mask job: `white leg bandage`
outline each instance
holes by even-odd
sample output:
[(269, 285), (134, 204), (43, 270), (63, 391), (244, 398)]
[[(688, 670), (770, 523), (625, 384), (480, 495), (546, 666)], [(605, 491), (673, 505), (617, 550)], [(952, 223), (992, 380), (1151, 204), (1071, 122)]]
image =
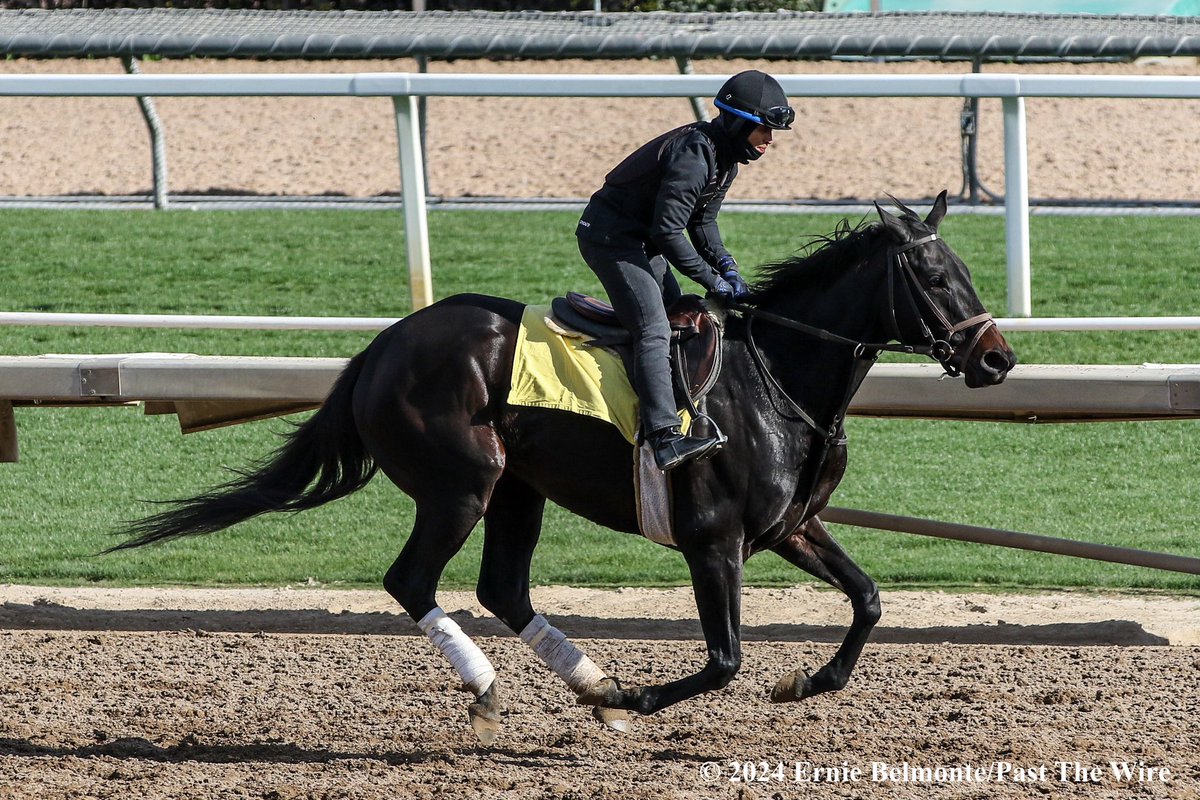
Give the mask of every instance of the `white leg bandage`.
[(441, 607), (435, 607), (419, 621), (418, 625), (434, 644), (448, 659), (458, 673), (464, 684), (472, 690), (478, 698), (491, 686), (495, 678), (495, 671), (488, 659), (462, 630), (460, 626), (445, 614)]
[(589, 658), (568, 641), (563, 633), (549, 624), (547, 619), (537, 614), (520, 634), (520, 638), (579, 696), (607, 677)]

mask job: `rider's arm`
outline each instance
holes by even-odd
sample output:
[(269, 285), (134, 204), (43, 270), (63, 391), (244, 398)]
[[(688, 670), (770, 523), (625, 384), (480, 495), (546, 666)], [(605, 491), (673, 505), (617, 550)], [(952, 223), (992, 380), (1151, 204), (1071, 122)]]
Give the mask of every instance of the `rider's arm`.
[(721, 278), (691, 243), (685, 233), (696, 209), (700, 194), (715, 168), (715, 154), (695, 138), (680, 143), (665, 160), (663, 175), (655, 202), (654, 219), (650, 228), (650, 237), (656, 247), (677, 270), (710, 290), (716, 289)]
[(717, 217), (727, 191), (722, 190), (704, 206), (696, 211), (688, 227), (689, 239), (703, 259), (712, 265), (720, 265), (724, 259), (733, 259), (723, 242), (717, 223)]

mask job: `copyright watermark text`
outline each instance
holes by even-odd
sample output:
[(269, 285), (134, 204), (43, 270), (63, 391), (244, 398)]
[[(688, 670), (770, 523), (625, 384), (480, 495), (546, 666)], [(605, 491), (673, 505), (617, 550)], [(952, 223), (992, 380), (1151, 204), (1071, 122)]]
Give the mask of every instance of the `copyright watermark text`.
[(1087, 763), (1069, 760), (1032, 764), (998, 760), (974, 764), (926, 765), (907, 762), (871, 761), (853, 764), (846, 760), (836, 764), (819, 764), (808, 761), (785, 762), (781, 761), (727, 760), (706, 762), (700, 766), (700, 775), (704, 780), (734, 783), (786, 783), (960, 784), (1012, 783), (1029, 784), (1127, 784), (1169, 783), (1172, 779), (1171, 770), (1164, 766), (1147, 764), (1143, 761), (1112, 760), (1101, 763)]

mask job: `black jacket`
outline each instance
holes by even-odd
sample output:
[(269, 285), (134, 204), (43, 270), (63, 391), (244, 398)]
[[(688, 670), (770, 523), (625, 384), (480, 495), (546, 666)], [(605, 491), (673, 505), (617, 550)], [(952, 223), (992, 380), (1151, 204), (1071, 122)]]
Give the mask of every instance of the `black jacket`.
[(575, 231), (578, 237), (619, 248), (644, 249), (649, 256), (662, 255), (683, 274), (711, 290), (719, 276), (715, 265), (728, 254), (715, 221), (725, 196), (738, 171), (726, 133), (717, 123), (693, 123), (665, 133), (634, 151), (606, 176), (604, 185), (591, 198)]

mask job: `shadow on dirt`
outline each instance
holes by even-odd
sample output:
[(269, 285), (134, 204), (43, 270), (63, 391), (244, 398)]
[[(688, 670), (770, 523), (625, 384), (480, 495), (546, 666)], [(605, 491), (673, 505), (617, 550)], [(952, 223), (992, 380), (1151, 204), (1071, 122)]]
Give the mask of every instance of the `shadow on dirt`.
[[(183, 610), (111, 610), (81, 609), (50, 603), (22, 604), (9, 602), (0, 607), (0, 629), (129, 632), (198, 631), (213, 633), (303, 633), (357, 635), (420, 635), (414, 623), (401, 614), (383, 613), (330, 612), (318, 609), (229, 611)], [(878, 626), (870, 638), (876, 643), (903, 644), (932, 644), (936, 643), (1081, 646), (1088, 645), (1115, 646), (1169, 645), (1169, 641), (1131, 621), (1113, 620), (1098, 622), (1060, 623), (1039, 625), (989, 624), (909, 628)], [(551, 622), (575, 638), (606, 639), (704, 641), (701, 629), (696, 619), (607, 618), (557, 614)], [(840, 643), (845, 634), (845, 627), (838, 625), (773, 624), (742, 627), (744, 641)], [(477, 617), (468, 612), (457, 612), (452, 615), (470, 636), (512, 636), (505, 626), (490, 617)]]
[[(375, 761), (394, 767), (410, 767), (445, 764), (449, 768), (464, 756), (483, 757), (500, 767), (546, 770), (562, 769), (578, 761), (573, 749), (579, 744), (572, 735), (566, 735), (547, 747), (536, 747), (530, 750), (499, 745), (490, 747), (472, 745), (436, 750), (413, 749), (409, 752), (353, 752), (304, 748), (281, 742), (252, 743), (236, 745), (207, 745), (190, 734), (175, 745), (163, 746), (140, 737), (121, 737), (109, 741), (77, 746), (48, 746), (25, 739), (0, 737), (0, 758), (12, 756), (34, 758), (102, 758), (170, 763), (246, 764), (331, 764), (354, 761)], [(704, 763), (719, 760), (727, 755), (718, 749), (698, 752), (667, 747), (647, 752), (648, 759), (655, 761)]]
[[(392, 766), (409, 766), (444, 763), (450, 765), (460, 756), (485, 752), (489, 758), (531, 759), (528, 752), (509, 751), (502, 747), (483, 750), (479, 747), (471, 746), (435, 751), (416, 749), (410, 752), (347, 752), (318, 749), (307, 749), (285, 743), (255, 743), (235, 745), (208, 745), (190, 736), (176, 744), (164, 747), (141, 737), (122, 737), (110, 741), (78, 746), (54, 747), (34, 743), (26, 739), (0, 738), (0, 756), (23, 756), (33, 758), (104, 758), (127, 759), (168, 763), (196, 762), (218, 764), (252, 763), (295, 764), (327, 764), (343, 761), (376, 761)], [(536, 767), (561, 766), (553, 762), (569, 760), (569, 756), (538, 752)]]

